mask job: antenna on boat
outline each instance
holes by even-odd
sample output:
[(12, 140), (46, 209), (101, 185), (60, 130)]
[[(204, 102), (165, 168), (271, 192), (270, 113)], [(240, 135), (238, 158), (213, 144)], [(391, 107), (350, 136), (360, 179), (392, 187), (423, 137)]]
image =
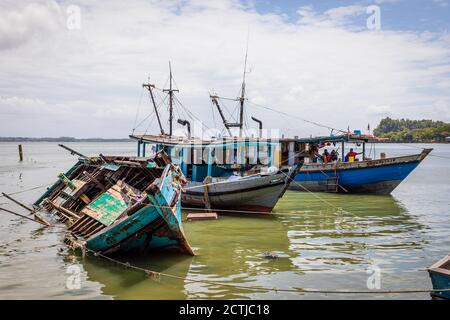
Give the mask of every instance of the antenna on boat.
[(239, 137), (242, 137), (243, 124), (244, 120), (244, 111), (245, 91), (245, 82), (247, 63), (248, 50), (249, 38), (249, 30), (248, 30), (246, 47), (245, 60), (244, 65), (243, 80), (241, 90), (241, 95), (239, 99), (240, 103), (239, 127)]
[(163, 89), (163, 92), (168, 92), (169, 96), (169, 136), (172, 136), (172, 132), (173, 114), (173, 93), (175, 92), (179, 92), (179, 90), (175, 89), (173, 89), (172, 82), (173, 78), (172, 75), (171, 62), (169, 61), (170, 81), (169, 89)]
[(154, 108), (160, 129), (162, 135), (165, 135), (164, 130), (162, 126), (159, 114), (154, 98), (152, 88), (156, 88), (154, 84), (150, 84), (150, 78), (148, 78), (148, 83), (146, 83), (142, 84), (142, 87), (148, 89)]
[[(244, 112), (245, 90), (246, 88), (245, 81), (247, 70), (248, 45), (249, 43), (249, 32), (248, 30), (246, 49), (244, 65), (243, 80), (241, 88), (241, 93), (240, 97), (231, 99), (229, 98), (222, 98), (217, 95), (210, 95), (211, 100), (213, 104), (217, 107), (219, 113), (222, 119), (222, 121), (231, 138), (233, 135), (230, 128), (239, 128), (239, 137), (243, 137), (242, 136), (244, 121)], [(225, 117), (219, 103), (219, 98), (228, 100), (239, 101), (240, 105), (239, 122), (228, 122)]]

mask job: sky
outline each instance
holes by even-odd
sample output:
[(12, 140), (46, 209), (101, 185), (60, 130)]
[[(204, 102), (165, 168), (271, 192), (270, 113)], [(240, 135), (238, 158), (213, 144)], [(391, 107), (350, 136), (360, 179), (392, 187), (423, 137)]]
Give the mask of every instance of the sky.
[[(275, 129), (287, 136), (307, 136), (331, 133), (327, 127), (367, 131), (368, 123), (373, 129), (383, 117), (450, 121), (450, 0), (299, 1), (237, 0), (208, 1), (190, 0), (131, 0), (127, 1), (49, 0), (36, 1), (2, 0), (0, 4), (0, 136), (56, 137), (60, 136), (122, 138), (132, 133), (155, 133), (159, 131), (150, 99), (142, 84), (148, 80), (156, 86), (155, 95), (166, 131), (168, 118), (165, 95), (161, 90), (167, 87), (170, 60), (177, 89), (175, 117), (203, 123), (204, 128), (223, 130), (218, 115), (209, 98), (210, 93), (234, 99), (238, 96), (242, 82), (246, 49), (248, 43), (245, 115), (261, 119), (265, 128)], [(228, 120), (232, 121), (237, 102), (223, 99), (223, 107)], [(258, 124), (248, 119), (247, 126), (256, 128)], [(176, 123), (177, 132), (183, 134), (184, 130)], [(318, 126), (304, 120), (326, 125)]]

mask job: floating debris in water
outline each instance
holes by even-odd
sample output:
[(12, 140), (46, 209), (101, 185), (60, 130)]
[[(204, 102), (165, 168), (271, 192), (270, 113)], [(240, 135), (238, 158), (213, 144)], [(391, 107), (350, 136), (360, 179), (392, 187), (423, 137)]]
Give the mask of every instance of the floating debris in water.
[(279, 257), (279, 255), (275, 252), (264, 252), (263, 255), (264, 258), (271, 259), (278, 259)]

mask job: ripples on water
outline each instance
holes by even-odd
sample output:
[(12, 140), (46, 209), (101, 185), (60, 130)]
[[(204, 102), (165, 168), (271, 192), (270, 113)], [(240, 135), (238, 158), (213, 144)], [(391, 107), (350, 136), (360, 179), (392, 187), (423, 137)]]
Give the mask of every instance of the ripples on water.
[[(234, 285), (284, 288), (349, 289), (367, 290), (368, 268), (379, 267), (381, 271), (381, 289), (431, 287), (426, 268), (450, 252), (449, 220), (450, 163), (447, 158), (429, 157), (406, 179), (390, 197), (350, 195), (317, 194), (323, 199), (341, 210), (331, 207), (310, 194), (288, 191), (278, 205), (273, 216), (263, 217), (222, 216), (216, 221), (191, 222), (183, 224), (188, 237), (197, 254), (194, 258), (161, 252), (148, 257), (117, 257), (133, 264), (154, 270), (198, 280), (216, 281)], [(64, 236), (59, 229), (44, 229), (33, 223), (0, 213), (0, 298), (44, 298), (73, 299), (88, 298), (105, 299), (116, 298), (120, 299), (141, 298), (145, 299), (258, 298), (293, 299), (334, 298), (398, 298), (398, 295), (359, 295), (307, 294), (252, 290), (209, 284), (195, 283), (162, 277), (158, 279), (150, 278), (143, 273), (124, 268), (94, 257), (81, 258), (68, 252), (62, 242)], [(17, 144), (1, 143), (0, 148), (0, 191), (13, 192), (54, 181), (58, 173), (64, 171), (74, 163), (75, 159), (52, 143), (24, 143), (25, 162), (17, 163)], [(69, 145), (85, 154), (132, 154), (136, 151), (134, 143), (80, 143)], [(409, 146), (387, 145), (377, 147), (378, 152), (383, 151), (390, 155), (412, 154), (420, 151)], [(68, 267), (73, 265), (80, 267), (81, 289), (73, 290), (67, 288)], [(16, 195), (18, 199), (31, 203), (42, 193), (42, 189)], [(436, 155), (450, 157), (450, 145), (433, 145)], [(408, 294), (400, 298), (428, 299), (428, 294)], [(1, 206), (24, 212), (6, 202), (4, 198), (0, 198)]]

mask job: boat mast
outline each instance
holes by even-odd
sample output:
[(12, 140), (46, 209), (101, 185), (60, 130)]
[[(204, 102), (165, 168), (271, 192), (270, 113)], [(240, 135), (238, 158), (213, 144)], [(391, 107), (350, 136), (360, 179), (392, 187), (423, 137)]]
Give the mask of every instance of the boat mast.
[(154, 84), (150, 84), (150, 79), (148, 79), (148, 83), (142, 85), (143, 87), (148, 89), (154, 108), (160, 129), (162, 135), (165, 135), (164, 130), (162, 126), (159, 114), (154, 98), (152, 90), (155, 86)]
[(169, 136), (172, 136), (172, 132), (173, 114), (173, 93), (175, 92), (179, 92), (179, 90), (175, 89), (173, 89), (172, 84), (172, 73), (171, 64), (169, 60), (170, 81), (169, 89), (163, 89), (163, 92), (168, 92), (169, 96)]
[(245, 58), (244, 66), (243, 79), (241, 90), (241, 95), (239, 99), (240, 103), (240, 113), (239, 120), (240, 118), (239, 125), (239, 137), (242, 137), (243, 126), (244, 118), (244, 111), (245, 91), (245, 85), (246, 67), (247, 63), (248, 45), (248, 37), (247, 39), (247, 44)]

